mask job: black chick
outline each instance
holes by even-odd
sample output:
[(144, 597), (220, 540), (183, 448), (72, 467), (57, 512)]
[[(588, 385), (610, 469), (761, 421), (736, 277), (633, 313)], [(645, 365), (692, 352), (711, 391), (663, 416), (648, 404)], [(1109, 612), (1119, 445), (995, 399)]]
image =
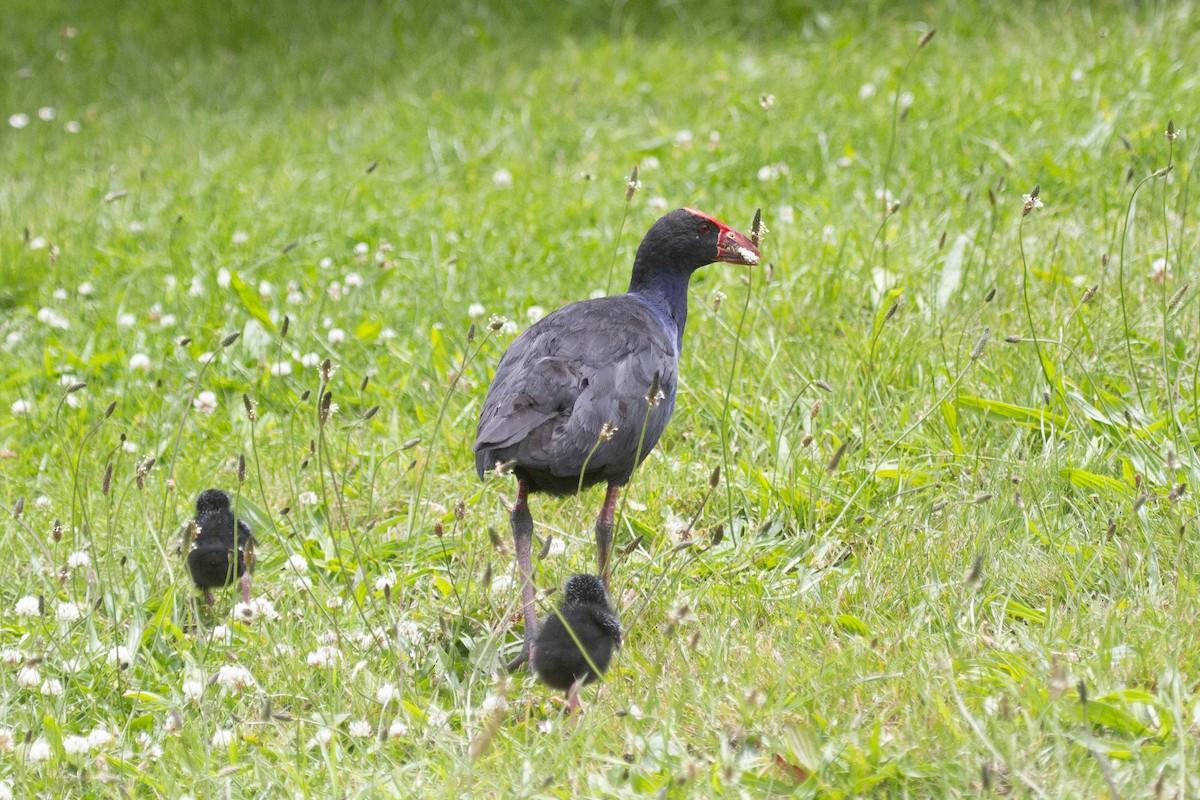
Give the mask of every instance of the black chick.
[(571, 577), (566, 585), (563, 602), (558, 612), (550, 614), (543, 623), (533, 650), (532, 667), (540, 679), (550, 686), (568, 692), (568, 711), (578, 707), (578, 693), (581, 686), (592, 682), (607, 670), (614, 652), (623, 643), (620, 621), (609, 605), (608, 594), (601, 579), (592, 574), (581, 574)]
[[(211, 589), (230, 586), (236, 579), (240, 585), (243, 602), (250, 603), (250, 573), (254, 570), (256, 541), (247, 522), (240, 518), (235, 520), (229, 496), (221, 490), (207, 489), (200, 494), (196, 502), (196, 519), (189, 525), (188, 536), (190, 543), (187, 547), (187, 565), (195, 585), (203, 590), (207, 603), (215, 602)], [(236, 565), (232, 563), (231, 555), (237, 552)]]

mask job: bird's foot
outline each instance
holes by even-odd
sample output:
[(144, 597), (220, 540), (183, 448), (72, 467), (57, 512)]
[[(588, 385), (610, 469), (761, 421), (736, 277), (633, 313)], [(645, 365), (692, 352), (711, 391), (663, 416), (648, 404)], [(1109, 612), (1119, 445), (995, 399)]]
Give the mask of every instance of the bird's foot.
[(526, 638), (519, 654), (506, 664), (505, 670), (509, 673), (513, 673), (523, 665), (531, 660), (530, 655), (530, 643), (528, 638)]

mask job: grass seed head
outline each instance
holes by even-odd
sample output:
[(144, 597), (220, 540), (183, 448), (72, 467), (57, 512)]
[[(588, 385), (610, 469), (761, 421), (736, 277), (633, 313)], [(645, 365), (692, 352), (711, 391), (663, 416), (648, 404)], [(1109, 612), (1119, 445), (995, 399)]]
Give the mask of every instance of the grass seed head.
[(290, 324), (290, 316), (285, 314), (283, 321), (281, 325), (280, 334), (281, 339), (286, 339)]
[(629, 176), (626, 181), (626, 187), (625, 198), (627, 202), (631, 200), (634, 195), (640, 188), (641, 184), (638, 178), (638, 168), (635, 164)]
[(102, 481), (102, 494), (106, 496), (109, 494), (113, 475), (114, 465), (112, 461), (110, 460), (107, 465)]
[(1186, 283), (1173, 294), (1168, 303), (1167, 310), (1171, 311), (1176, 307), (1190, 287), (1190, 283)]
[(221, 347), (224, 348), (228, 347), (234, 343), (240, 336), (240, 331), (232, 333), (228, 335), (223, 339), (221, 343)]
[(927, 46), (934, 37), (936, 33), (936, 29), (931, 29), (921, 37), (918, 44), (918, 49), (922, 49)]
[(14, 505), (12, 513), (14, 518), (19, 520), (25, 508), (25, 500), (24, 496), (19, 496)]
[(246, 461), (244, 453), (240, 453), (238, 458), (237, 475), (238, 482), (244, 482), (246, 477)]
[(985, 326), (980, 336), (971, 351), (970, 357), (973, 362), (982, 356), (990, 336), (990, 326)]
[(254, 423), (257, 419), (257, 413), (256, 404), (254, 400), (244, 393), (243, 396), (243, 400), (246, 416), (249, 422)]

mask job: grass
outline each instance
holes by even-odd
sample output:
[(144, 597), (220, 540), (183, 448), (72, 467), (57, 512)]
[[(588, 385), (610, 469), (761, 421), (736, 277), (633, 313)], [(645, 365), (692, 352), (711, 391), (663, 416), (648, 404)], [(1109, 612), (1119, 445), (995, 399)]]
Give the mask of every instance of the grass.
[[(626, 796), (1196, 796), (1200, 705), (1195, 492), (1200, 320), (1195, 291), (1194, 70), (1200, 50), (1191, 4), (1012, 4), (986, 8), (859, 4), (565, 5), (553, 10), (372, 3), (95, 4), (15, 1), (0, 50), (0, 343), (7, 367), (0, 381), (0, 545), (9, 556), (0, 574), (0, 778), (5, 794), (75, 796)], [(768, 268), (707, 267), (694, 277), (677, 412), (665, 438), (630, 484), (616, 546), (643, 540), (615, 569), (619, 612), (633, 628), (586, 716), (569, 725), (527, 673), (497, 677), (519, 642), (503, 480), (476, 481), (471, 452), (477, 408), (511, 332), (487, 330), (492, 313), (517, 322), (604, 288), (615, 251), (619, 285), (642, 233), (664, 208), (696, 205), (743, 229), (764, 208)], [(260, 539), (254, 620), (236, 619), (232, 590), (200, 606), (176, 552), (196, 494), (212, 485), (230, 490)], [(572, 500), (534, 499), (538, 535), (565, 544), (537, 562), (542, 588), (591, 567), (596, 492)], [(625, 206), (625, 177), (637, 163), (643, 187)], [(689, 532), (717, 465), (722, 479)], [(337, 407), (323, 424), (318, 405), (327, 390)], [(1022, 213), (1035, 183), (1045, 207)]]

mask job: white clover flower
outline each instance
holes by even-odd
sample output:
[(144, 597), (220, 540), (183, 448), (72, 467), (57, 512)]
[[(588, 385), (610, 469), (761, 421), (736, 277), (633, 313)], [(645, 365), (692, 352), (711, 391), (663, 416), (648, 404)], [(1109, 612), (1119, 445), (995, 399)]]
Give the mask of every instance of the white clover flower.
[(533, 305), (527, 309), (526, 316), (530, 323), (536, 323), (544, 317), (546, 313), (544, 308), (537, 305)]
[(32, 617), (39, 616), (41, 607), (39, 598), (32, 596), (24, 596), (17, 601), (14, 608), (16, 615), (24, 617)]
[(258, 290), (260, 295), (265, 298), (270, 297), (273, 291), (273, 287), (271, 283), (265, 279), (259, 281)]
[(369, 253), (370, 247), (367, 242), (359, 242), (354, 245), (353, 250), (354, 253), (359, 256), (363, 256)]
[(789, 204), (780, 205), (776, 216), (780, 223), (787, 225), (794, 223), (795, 217), (795, 207)]
[(75, 604), (69, 601), (60, 603), (56, 609), (56, 617), (59, 621), (66, 622), (72, 622), (78, 620), (81, 615), (79, 607)]
[(340, 282), (335, 280), (328, 285), (326, 291), (330, 298), (335, 301), (339, 301), (342, 297), (342, 287)]
[(294, 589), (301, 592), (311, 592), (313, 588), (313, 582), (307, 575), (294, 577), (292, 584)]
[(232, 274), (226, 267), (221, 267), (218, 271), (216, 281), (219, 288), (223, 289), (227, 289), (231, 286)]
[(84, 281), (78, 286), (77, 290), (78, 294), (85, 297), (93, 295), (95, 291), (94, 285), (89, 281)]
[(105, 728), (101, 726), (95, 728), (88, 734), (87, 739), (88, 744), (91, 749), (100, 749), (111, 743), (114, 739), (113, 734)]
[(129, 453), (136, 453), (138, 449), (137, 444), (127, 439), (122, 445), (122, 451)]
[(669, 207), (669, 201), (663, 196), (656, 195), (647, 199), (647, 205), (650, 210), (657, 213), (664, 213)]
[(70, 327), (68, 320), (64, 317), (54, 310), (47, 307), (42, 307), (38, 312), (37, 319), (48, 327), (65, 330)]
[(226, 644), (231, 643), (233, 636), (232, 629), (226, 625), (222, 624), (214, 627), (211, 632), (211, 640), (215, 642)]
[(200, 275), (193, 275), (190, 281), (189, 290), (189, 296), (194, 297), (200, 297), (205, 294), (205, 290), (203, 280)]
[(388, 340), (395, 339), (398, 334), (392, 327), (385, 327), (380, 332), (378, 337), (382, 340)]
[(519, 329), (516, 322), (512, 320), (506, 320), (500, 328), (499, 333), (507, 335), (514, 335), (518, 333)]
[(328, 331), (327, 338), (329, 344), (335, 346), (344, 343), (346, 338), (346, 334), (344, 330), (340, 328), (333, 328)]
[(270, 621), (279, 619), (280, 615), (271, 601), (265, 598), (259, 598), (254, 600), (250, 604), (255, 614), (265, 620)]
[(510, 188), (513, 184), (513, 175), (508, 169), (500, 168), (493, 173), (492, 178), (493, 184), (499, 188)]
[(390, 572), (377, 578), (374, 584), (375, 591), (380, 592), (388, 591), (396, 586), (397, 578), (395, 571)]
[(106, 660), (109, 665), (117, 667), (121, 669), (127, 668), (132, 662), (130, 651), (124, 646), (119, 645), (113, 648), (108, 652)]
[(355, 720), (350, 723), (348, 729), (351, 736), (362, 738), (367, 738), (373, 736), (374, 730), (369, 722), (365, 720)]
[(23, 399), (18, 399), (11, 404), (11, 415), (19, 417), (28, 415), (32, 409), (32, 405), (30, 402)]
[(285, 569), (298, 574), (302, 574), (307, 572), (308, 568), (307, 558), (301, 553), (293, 553), (287, 560), (284, 565)]
[(379, 688), (376, 696), (378, 701), (385, 706), (392, 701), (399, 699), (401, 693), (398, 687), (393, 684), (382, 684)]
[(8, 122), (11, 127), (15, 129), (24, 129), (29, 123), (29, 116), (24, 113), (15, 113), (8, 118)]
[(205, 685), (203, 681), (195, 678), (190, 678), (183, 681), (181, 688), (183, 696), (186, 702), (196, 703), (201, 699), (204, 693)]
[(502, 713), (507, 710), (508, 706), (507, 698), (501, 694), (488, 693), (481, 705), (481, 712), (485, 714), (496, 712)]
[(299, 494), (298, 499), (299, 504), (303, 506), (314, 505), (318, 502), (317, 494), (313, 491), (304, 491)]
[(514, 582), (512, 574), (508, 573), (494, 575), (491, 585), (491, 591), (502, 594), (508, 592), (512, 589)]
[(0, 652), (0, 660), (7, 666), (13, 667), (24, 662), (26, 657), (22, 650), (12, 648), (8, 648)]
[(4, 728), (0, 728), (0, 752), (12, 753), (15, 748), (15, 738), (13, 733), (10, 729)]
[(42, 682), (40, 689), (40, 693), (45, 696), (56, 697), (62, 695), (64, 689), (61, 680), (53, 677)]
[(333, 259), (329, 256), (321, 258), (317, 265), (322, 269), (328, 269), (333, 266)]
[(31, 761), (38, 762), (48, 761), (52, 755), (52, 750), (48, 741), (44, 738), (39, 738), (32, 743), (29, 748), (28, 756)]
[(484, 306), (480, 303), (476, 302), (471, 304), (468, 308), (467, 314), (470, 319), (476, 319), (482, 316), (486, 313)]
[(62, 665), (61, 669), (66, 674), (77, 674), (83, 671), (88, 665), (86, 659), (79, 657), (73, 657), (65, 660)]
[(350, 272), (345, 275), (344, 280), (344, 284), (346, 288), (357, 288), (362, 286), (363, 280), (361, 274), (354, 272)]
[(210, 390), (205, 390), (198, 393), (193, 402), (193, 406), (197, 413), (206, 415), (210, 415), (216, 410), (218, 403), (216, 394)]
[(235, 664), (228, 664), (221, 667), (217, 676), (217, 682), (231, 692), (236, 693), (254, 685), (254, 680), (249, 670), (243, 666)]
[[(47, 241), (44, 237), (38, 236), (29, 241), (28, 247), (32, 250), (38, 250), (43, 249), (48, 245)], [(59, 300), (65, 300), (67, 296), (66, 290), (58, 287), (53, 294), (54, 299)]]
[(312, 352), (302, 355), (298, 353), (293, 353), (293, 358), (300, 361), (300, 362), (303, 367), (310, 368), (318, 366), (322, 360), (318, 354)]
[(449, 714), (438, 706), (431, 703), (426, 710), (425, 714), (427, 725), (434, 728), (443, 726), (449, 721)]
[(129, 368), (134, 371), (148, 372), (151, 367), (151, 361), (148, 355), (141, 353), (137, 353), (130, 357)]
[(692, 131), (688, 129), (682, 129), (675, 134), (673, 138), (674, 146), (686, 149), (690, 148), (694, 140), (694, 135)]
[(27, 688), (37, 687), (41, 682), (41, 676), (36, 666), (28, 665), (21, 668), (18, 672), (16, 680), (18, 685)]
[(234, 619), (243, 622), (249, 622), (254, 619), (256, 609), (252, 603), (246, 603), (240, 602), (235, 604), (232, 615)]
[(82, 736), (75, 734), (62, 738), (62, 750), (66, 751), (67, 756), (79, 756), (84, 753), (88, 752), (88, 736)]
[(236, 245), (244, 244), (249, 241), (249, 233), (240, 230), (234, 232), (231, 238), (231, 242)]
[(68, 557), (67, 562), (67, 566), (72, 569), (81, 569), (91, 567), (91, 560), (89, 554), (83, 551), (74, 551)]
[(403, 721), (399, 719), (395, 719), (390, 725), (388, 729), (388, 738), (396, 738), (405, 736), (408, 733), (409, 729), (408, 725)]
[(337, 595), (335, 595), (328, 598), (325, 605), (331, 610), (335, 610), (339, 609), (344, 605), (344, 601), (342, 597)]
[(231, 730), (218, 728), (214, 733), (211, 739), (211, 745), (215, 748), (224, 748), (230, 746), (234, 739), (234, 735)]
[(160, 327), (166, 328), (174, 326), (177, 321), (176, 315), (172, 314), (162, 314), (159, 320)]
[(69, 133), (78, 133), (81, 129), (81, 125), (78, 121), (72, 120), (67, 122), (64, 126), (64, 130)]
[(308, 653), (306, 660), (309, 666), (316, 668), (327, 668), (335, 666), (341, 661), (341, 655), (337, 648), (330, 646), (322, 646), (313, 651)]
[(282, 362), (275, 362), (271, 364), (269, 370), (271, 375), (281, 377), (291, 375), (293, 370), (292, 364), (286, 360)]
[(332, 741), (333, 735), (333, 731), (328, 728), (319, 728), (307, 742), (307, 748), (321, 747), (327, 745)]

